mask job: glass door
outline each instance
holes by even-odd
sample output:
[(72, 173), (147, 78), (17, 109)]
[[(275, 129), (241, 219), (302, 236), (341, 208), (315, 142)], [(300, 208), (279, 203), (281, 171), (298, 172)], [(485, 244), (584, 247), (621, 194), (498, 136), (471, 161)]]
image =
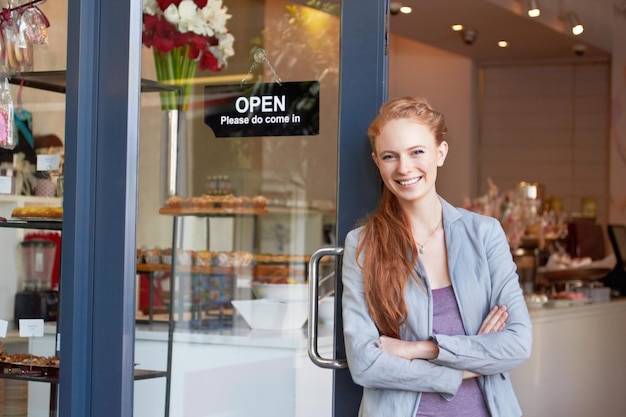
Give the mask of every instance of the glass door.
[[(371, 168), (366, 128), (384, 97), (386, 78), (386, 2), (332, 1), (234, 0), (223, 3), (228, 16), (225, 25), (232, 39), (216, 35), (218, 66), (225, 59), (224, 69), (204, 68), (202, 57), (193, 77), (179, 84), (190, 91), (188, 104), (171, 106), (166, 94), (143, 94), (141, 98), (141, 133), (139, 154), (137, 214), (137, 276), (135, 360), (138, 368), (162, 369), (165, 376), (134, 383), (134, 416), (356, 416), (360, 395), (345, 368), (334, 371), (318, 367), (309, 360), (307, 349), (308, 272), (310, 256), (320, 247), (340, 246), (348, 230), (375, 204), (377, 193), (376, 177)], [(340, 319), (331, 312), (327, 319), (320, 318), (317, 344), (321, 354), (331, 357), (342, 356)], [(319, 265), (325, 279), (320, 289), (321, 306), (341, 293), (337, 260), (326, 258)], [(141, 77), (171, 83), (158, 69), (163, 57), (155, 56), (156, 44), (145, 41), (145, 31)], [(253, 107), (258, 98), (260, 110), (230, 117), (226, 108)], [(287, 109), (282, 108), (278, 92), (286, 91)], [(295, 125), (295, 117), (308, 120), (307, 126)], [(160, 14), (144, 8), (144, 19)], [(307, 87), (303, 96), (288, 89)]]

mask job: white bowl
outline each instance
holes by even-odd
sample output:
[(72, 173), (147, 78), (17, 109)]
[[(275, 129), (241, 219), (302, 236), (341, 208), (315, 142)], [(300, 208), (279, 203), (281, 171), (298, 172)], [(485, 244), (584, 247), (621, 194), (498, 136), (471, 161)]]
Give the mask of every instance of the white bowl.
[(335, 306), (335, 300), (334, 296), (329, 296), (324, 298), (319, 302), (318, 307), (318, 318), (322, 325), (327, 326), (333, 326), (334, 322)]
[(263, 299), (299, 301), (304, 301), (308, 300), (308, 284), (276, 284), (253, 282), (251, 284), (252, 291), (256, 298)]
[(232, 300), (233, 305), (252, 329), (271, 330), (278, 330), (297, 329), (302, 327), (308, 319), (308, 301), (284, 301), (264, 299), (258, 300)]

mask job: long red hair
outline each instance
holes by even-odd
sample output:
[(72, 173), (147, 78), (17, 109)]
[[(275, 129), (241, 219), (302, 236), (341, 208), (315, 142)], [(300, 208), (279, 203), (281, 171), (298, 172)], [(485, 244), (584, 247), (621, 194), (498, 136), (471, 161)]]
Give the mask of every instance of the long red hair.
[[(420, 285), (415, 270), (418, 258), (417, 246), (413, 238), (410, 225), (395, 195), (384, 187), (378, 208), (367, 219), (357, 251), (357, 260), (363, 252), (362, 267), (365, 295), (370, 314), (381, 334), (400, 339), (400, 328), (407, 318), (407, 310), (404, 293), (410, 276)], [(383, 105), (368, 129), (368, 134), (373, 152), (376, 152), (376, 140), (387, 122), (399, 119), (409, 119), (430, 128), (438, 145), (443, 141), (447, 131), (444, 116), (432, 108), (422, 99), (410, 97), (401, 97), (389, 101)]]

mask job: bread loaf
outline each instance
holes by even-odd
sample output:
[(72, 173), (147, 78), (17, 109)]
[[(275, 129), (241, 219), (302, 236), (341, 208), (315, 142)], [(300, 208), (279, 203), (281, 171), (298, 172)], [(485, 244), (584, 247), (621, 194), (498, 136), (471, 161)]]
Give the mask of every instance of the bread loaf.
[(25, 207), (19, 207), (15, 208), (12, 212), (11, 217), (16, 218), (40, 218), (59, 219), (63, 217), (63, 207), (36, 206), (27, 206)]

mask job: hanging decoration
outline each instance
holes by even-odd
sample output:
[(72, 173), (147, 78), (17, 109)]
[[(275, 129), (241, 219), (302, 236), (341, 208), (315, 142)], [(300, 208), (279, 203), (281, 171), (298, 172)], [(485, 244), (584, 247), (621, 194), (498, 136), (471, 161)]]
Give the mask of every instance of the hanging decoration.
[(231, 17), (227, 12), (227, 8), (222, 5), (222, 0), (143, 0), (143, 28), (142, 41), (145, 46), (153, 49), (156, 72), (158, 81), (177, 85), (183, 88), (182, 103), (179, 103), (178, 92), (161, 92), (161, 102), (163, 110), (181, 109), (186, 111), (191, 93), (192, 82), (197, 69), (218, 72), (226, 66), (228, 58), (234, 55), (233, 43), (235, 37), (226, 29), (226, 22)]
[(37, 7), (46, 0), (28, 1), (23, 4), (14, 4), (18, 1), (10, 1), (11, 7), (0, 10), (0, 25), (2, 29), (2, 59), (0, 63), (0, 72), (5, 76), (10, 76), (23, 71), (31, 71), (33, 67), (33, 45), (47, 45), (48, 37), (47, 28), (51, 25), (44, 13)]
[(21, 72), (33, 70), (33, 46), (38, 45), (47, 45), (48, 39), (47, 28), (51, 25), (45, 15), (37, 6), (46, 0), (29, 1), (23, 4), (19, 1), (9, 0), (10, 7), (0, 9), (0, 142), (0, 148), (9, 149), (14, 149), (17, 143), (17, 137), (14, 131), (14, 109), (7, 79)]

